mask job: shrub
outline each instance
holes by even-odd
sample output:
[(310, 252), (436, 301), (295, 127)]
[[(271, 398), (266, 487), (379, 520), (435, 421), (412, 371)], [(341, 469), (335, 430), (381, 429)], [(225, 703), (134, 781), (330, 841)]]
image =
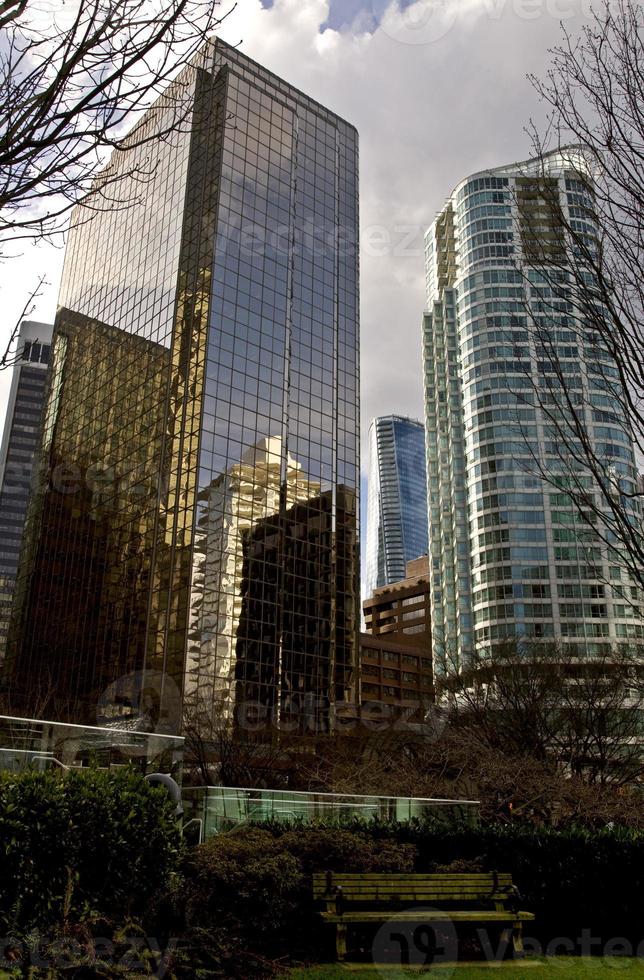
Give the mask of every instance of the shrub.
[(181, 934), (183, 938), (178, 955), (177, 973), (182, 974), (181, 963), (187, 964), (183, 975), (191, 977), (225, 975), (243, 977), (269, 974), (274, 965), (293, 956), (310, 959), (319, 958), (331, 940), (313, 906), (310, 872), (317, 870), (391, 871), (413, 869), (416, 853), (415, 846), (394, 840), (378, 841), (364, 831), (351, 832), (336, 827), (267, 825), (243, 828), (214, 837), (190, 853), (183, 862), (182, 877), (158, 905), (152, 929), (163, 934)]
[(187, 883), (186, 896), (186, 919), (189, 924), (205, 926), (212, 922), (226, 926), (231, 934), (240, 937), (259, 948), (279, 947), (289, 923), (297, 912), (299, 896), (304, 886), (304, 877), (300, 862), (281, 842), (264, 829), (250, 828), (242, 832), (214, 837), (193, 852), (184, 863), (183, 872)]
[[(536, 921), (527, 927), (527, 932), (546, 946), (553, 938), (564, 937), (576, 943), (585, 932), (599, 940), (589, 951), (596, 952), (610, 939), (623, 936), (635, 947), (644, 941), (644, 831), (620, 827), (595, 830), (584, 827), (553, 828), (511, 823), (476, 826), (429, 821), (415, 821), (399, 824), (355, 821), (345, 827), (265, 825), (272, 835), (278, 837), (289, 852), (298, 856), (304, 870), (455, 872), (497, 871), (510, 872), (520, 891), (522, 907), (536, 914)], [(310, 904), (310, 887), (303, 901)]]
[(417, 855), (414, 844), (399, 842), (393, 837), (377, 839), (366, 829), (367, 825), (352, 830), (335, 826), (305, 825), (284, 829), (284, 825), (267, 825), (279, 841), (282, 848), (299, 859), (304, 872), (308, 875), (315, 871), (327, 870), (339, 872), (349, 870), (353, 872), (394, 872), (413, 871)]
[(163, 789), (152, 787), (132, 770), (101, 771), (89, 769), (65, 773), (29, 771), (18, 773), (0, 772), (0, 852), (3, 866), (0, 881), (0, 921), (4, 934), (53, 926), (69, 920), (79, 921), (93, 916), (124, 917), (139, 915), (150, 895), (167, 880), (180, 855), (180, 833), (173, 812), (174, 808)]

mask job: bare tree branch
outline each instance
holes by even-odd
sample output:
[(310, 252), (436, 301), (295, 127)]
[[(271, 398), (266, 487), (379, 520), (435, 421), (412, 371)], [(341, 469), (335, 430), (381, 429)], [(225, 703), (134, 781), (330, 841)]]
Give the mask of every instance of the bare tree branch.
[(30, 294), (13, 328), (5, 351), (0, 360), (0, 370), (13, 366), (21, 356), (21, 352), (16, 352), (12, 355), (11, 350), (20, 328), (22, 321), (29, 316), (30, 316), (34, 309), (34, 302), (41, 294), (42, 286), (46, 284), (46, 278), (43, 274), (39, 279), (34, 289)]
[[(526, 309), (538, 370), (530, 373), (534, 403), (543, 417), (545, 451), (534, 455), (533, 463), (542, 478), (571, 501), (577, 518), (571, 532), (582, 546), (600, 545), (613, 565), (625, 566), (634, 585), (644, 589), (644, 538), (642, 526), (642, 495), (630, 448), (634, 445), (636, 463), (644, 457), (644, 163), (643, 11), (640, 2), (604, 0), (577, 41), (565, 32), (563, 42), (552, 51), (552, 65), (545, 81), (531, 77), (534, 87), (551, 112), (546, 135), (530, 130), (536, 154), (544, 163), (538, 191), (566, 247), (559, 253), (545, 245), (533, 263), (539, 274), (526, 285)], [(564, 203), (547, 175), (546, 155), (556, 149), (572, 158)], [(629, 586), (615, 582), (607, 597), (630, 606), (638, 619), (642, 616), (638, 597)], [(566, 349), (558, 336), (563, 328), (571, 339)]]
[(64, 230), (69, 211), (93, 190), (91, 206), (108, 209), (128, 205), (119, 195), (119, 187), (131, 186), (131, 177), (145, 182), (154, 172), (153, 155), (141, 156), (135, 170), (126, 173), (105, 165), (111, 151), (117, 154), (127, 128), (127, 148), (146, 146), (180, 128), (190, 112), (190, 79), (175, 86), (162, 123), (151, 132), (137, 121), (158, 95), (169, 101), (167, 86), (181, 67), (189, 62), (224, 18), (216, 15), (219, 0), (75, 0), (70, 4), (57, 0), (36, 4), (26, 0), (4, 0), (0, 5), (0, 248), (11, 239), (50, 239)]

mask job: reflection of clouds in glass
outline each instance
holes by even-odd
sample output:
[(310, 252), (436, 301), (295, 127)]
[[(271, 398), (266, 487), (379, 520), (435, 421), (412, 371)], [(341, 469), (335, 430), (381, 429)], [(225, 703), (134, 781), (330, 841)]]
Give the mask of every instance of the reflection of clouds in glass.
[[(168, 219), (180, 211), (180, 199), (176, 193), (187, 177), (189, 132), (176, 131), (159, 143), (138, 147), (128, 158), (128, 167), (137, 166), (150, 171), (150, 145), (154, 145), (153, 171), (148, 178), (131, 181), (128, 205), (97, 213), (90, 222), (85, 210), (75, 214), (66, 252), (59, 304), (117, 327), (169, 346), (173, 323), (181, 240), (181, 221)], [(162, 107), (153, 109), (147, 117), (151, 132), (158, 116), (162, 128), (165, 120)]]
[[(316, 589), (315, 575), (331, 574), (319, 509), (324, 505), (329, 528), (336, 522), (338, 480), (354, 484), (357, 471), (357, 269), (356, 146), (354, 130), (302, 96), (292, 98), (287, 89), (260, 91), (245, 77), (230, 75), (227, 105), (230, 120), (225, 135), (200, 452), (198, 508), (199, 548), (193, 568), (188, 689), (230, 720), (236, 697), (234, 685), (242, 682), (262, 699), (277, 698), (276, 635), (285, 657), (294, 641), (292, 632), (277, 625), (293, 614), (300, 599), (301, 575), (287, 575), (287, 565), (274, 557), (288, 553), (290, 539), (299, 540), (306, 555), (292, 555), (311, 576), (310, 588)], [(338, 608), (349, 607), (356, 593), (355, 506), (348, 520), (342, 519), (353, 571), (328, 587), (338, 592)], [(316, 691), (315, 672), (329, 676), (321, 661), (333, 654), (310, 643), (308, 669), (303, 663), (297, 684)], [(338, 228), (346, 229), (340, 245)]]

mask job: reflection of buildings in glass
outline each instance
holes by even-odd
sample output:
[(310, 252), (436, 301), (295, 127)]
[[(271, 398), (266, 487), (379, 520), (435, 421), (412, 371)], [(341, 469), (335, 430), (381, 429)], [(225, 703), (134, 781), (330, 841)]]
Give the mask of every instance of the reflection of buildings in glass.
[[(149, 179), (123, 190), (131, 205), (95, 214), (72, 229), (67, 250), (54, 344), (61, 353), (74, 316), (141, 343), (140, 390), (125, 339), (121, 357), (99, 350), (95, 365), (90, 354), (101, 330), (90, 330), (82, 373), (65, 366), (62, 387), (50, 389), (50, 412), (57, 411), (49, 468), (80, 459), (127, 472), (150, 468), (156, 490), (153, 509), (136, 510), (129, 497), (106, 487), (46, 501), (66, 530), (60, 533), (55, 521), (31, 532), (34, 543), (22, 571), (22, 609), (12, 632), (16, 681), (27, 696), (43, 661), (60, 665), (60, 686), (84, 698), (87, 720), (96, 716), (96, 684), (110, 685), (125, 671), (150, 671), (183, 689), (188, 651), (190, 679), (194, 678), (195, 658), (222, 651), (213, 696), (227, 691), (235, 601), (230, 599), (240, 550), (222, 515), (220, 540), (232, 549), (208, 556), (201, 572), (194, 544), (203, 541), (203, 511), (223, 473), (227, 479), (261, 440), (281, 440), (281, 483), (287, 485), (285, 449), (320, 495), (329, 494), (336, 511), (342, 494), (356, 494), (358, 474), (358, 403), (357, 134), (350, 125), (218, 39), (205, 46), (198, 69), (190, 65), (175, 86), (186, 82), (193, 104), (191, 123), (154, 144), (155, 168)], [(341, 528), (355, 566), (336, 577), (338, 629), (355, 638), (357, 602), (356, 509)], [(244, 493), (265, 520), (270, 508), (269, 467)], [(117, 154), (112, 166), (131, 172), (139, 165), (147, 170), (149, 146)], [(151, 136), (174, 102), (161, 99), (143, 118)], [(221, 581), (221, 593), (204, 598), (199, 575)], [(161, 350), (147, 380), (146, 342)], [(55, 562), (46, 558), (44, 541), (56, 533)], [(73, 337), (74, 365), (83, 355), (83, 340)], [(237, 478), (241, 488), (250, 471), (242, 464)], [(42, 611), (30, 621), (27, 608)], [(75, 431), (75, 443), (61, 436)]]
[[(29, 510), (9, 648), (12, 681), (20, 690), (25, 670), (34, 696), (48, 700), (54, 691), (70, 705), (90, 699), (95, 705), (105, 685), (140, 665), (140, 624), (145, 622), (150, 580), (150, 540), (158, 519), (159, 459), (163, 437), (159, 403), (165, 396), (169, 365), (168, 350), (145, 339), (64, 310), (59, 313), (45, 417), (40, 474)], [(21, 630), (20, 659), (15, 658), (15, 630)]]
[(259, 721), (266, 720), (288, 731), (322, 731), (328, 729), (331, 706), (347, 699), (354, 681), (354, 639), (355, 621), (351, 609), (341, 605), (346, 575), (352, 576), (356, 561), (355, 542), (351, 530), (355, 523), (356, 493), (339, 486), (335, 495), (330, 491), (298, 501), (252, 526), (244, 535), (244, 559), (242, 584), (242, 605), (237, 633), (235, 678), (237, 703), (246, 712), (238, 712), (238, 724), (242, 725), (250, 709), (258, 709)]
[[(191, 600), (191, 619), (188, 637), (188, 653), (186, 673), (186, 695), (198, 699), (200, 705), (211, 704), (222, 719), (231, 717), (235, 699), (236, 651), (238, 630), (241, 612), (245, 554), (244, 542), (256, 526), (282, 511), (292, 502), (305, 501), (319, 494), (320, 486), (307, 480), (300, 465), (284, 452), (281, 436), (264, 438), (245, 453), (240, 461), (198, 494)], [(262, 568), (270, 575), (273, 569)]]
[(34, 455), (37, 448), (44, 396), (47, 364), (48, 366), (53, 325), (32, 321), (23, 321), (20, 326), (17, 344), (18, 357), (12, 367), (12, 375), (0, 453), (0, 664), (4, 657), (10, 613), (31, 486)]

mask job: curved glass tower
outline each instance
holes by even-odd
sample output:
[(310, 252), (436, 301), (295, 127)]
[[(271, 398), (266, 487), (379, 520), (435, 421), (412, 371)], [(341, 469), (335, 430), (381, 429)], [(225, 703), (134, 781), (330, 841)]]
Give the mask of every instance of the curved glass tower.
[(426, 554), (428, 545), (424, 426), (418, 421), (402, 416), (393, 415), (374, 419), (370, 426), (366, 550), (366, 596), (372, 596), (373, 589), (405, 579), (407, 561)]
[(557, 404), (557, 388), (583, 413), (586, 434), (600, 455), (610, 459), (623, 491), (635, 490), (636, 473), (632, 447), (623, 418), (613, 427), (606, 426), (608, 360), (585, 328), (567, 272), (572, 246), (566, 230), (581, 214), (592, 214), (592, 183), (571, 151), (470, 176), (458, 185), (426, 235), (427, 310), (423, 331), (430, 553), (434, 655), (438, 669), (506, 638), (521, 636), (574, 643), (591, 655), (606, 652), (621, 640), (641, 637), (642, 627), (633, 622), (633, 608), (622, 603), (628, 580), (615, 551), (606, 547), (590, 522), (584, 524), (565, 489), (567, 479), (593, 494), (593, 480), (581, 462), (565, 461), (544, 406)]

